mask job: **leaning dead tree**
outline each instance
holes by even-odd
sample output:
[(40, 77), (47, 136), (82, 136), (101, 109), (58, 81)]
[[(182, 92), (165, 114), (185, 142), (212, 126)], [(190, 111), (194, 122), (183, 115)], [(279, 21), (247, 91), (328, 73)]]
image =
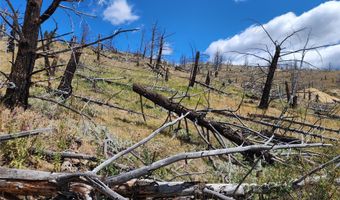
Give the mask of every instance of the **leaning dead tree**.
[(156, 63), (156, 69), (159, 70), (161, 66), (162, 57), (163, 55), (164, 43), (165, 35), (165, 31), (160, 35), (159, 42), (158, 53)]
[(198, 50), (196, 53), (195, 60), (192, 71), (190, 76), (189, 87), (193, 87), (195, 83), (196, 78), (198, 71), (200, 57), (200, 53)]
[(152, 28), (151, 38), (150, 51), (149, 64), (152, 65), (153, 63), (154, 51), (155, 43), (157, 28), (157, 23), (155, 23)]
[(276, 70), (278, 66), (279, 60), (282, 56), (281, 51), (285, 42), (290, 38), (292, 37), (303, 30), (303, 29), (298, 30), (293, 32), (286, 37), (280, 41), (274, 41), (274, 40), (269, 33), (264, 27), (265, 26), (261, 25), (262, 28), (270, 40), (275, 50), (273, 55), (269, 51), (270, 59), (271, 60), (265, 59), (269, 64), (267, 76), (263, 90), (260, 102), (258, 107), (263, 109), (267, 109), (269, 106), (271, 89), (272, 87), (275, 74)]
[[(72, 81), (77, 68), (78, 63), (79, 63), (82, 52), (81, 49), (76, 49), (78, 50), (72, 51), (72, 52), (69, 60), (67, 65), (63, 76), (58, 87), (58, 90), (61, 96), (66, 99), (67, 98), (72, 94)], [(76, 45), (77, 41), (76, 37), (73, 37), (71, 43), (71, 48), (72, 48)], [(85, 36), (83, 33), (81, 45), (82, 44), (83, 44), (85, 40)]]

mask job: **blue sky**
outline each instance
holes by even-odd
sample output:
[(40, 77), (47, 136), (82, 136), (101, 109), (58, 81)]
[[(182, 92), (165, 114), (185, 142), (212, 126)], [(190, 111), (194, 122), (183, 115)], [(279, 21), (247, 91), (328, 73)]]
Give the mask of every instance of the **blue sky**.
[[(119, 28), (129, 28), (142, 27), (148, 32), (146, 36), (149, 40), (151, 25), (157, 21), (161, 31), (165, 28), (167, 33), (173, 33), (167, 40), (172, 50), (171, 55), (166, 56), (170, 60), (177, 60), (183, 53), (191, 57), (191, 46), (203, 52), (207, 52), (211, 44), (219, 40), (227, 40), (242, 33), (253, 24), (255, 20), (265, 24), (277, 17), (292, 11), (297, 17), (327, 1), (313, 0), (299, 0), (295, 1), (281, 0), (176, 0), (103, 0), (99, 1), (89, 0), (85, 0), (85, 3), (78, 4), (76, 5), (79, 10), (85, 11), (96, 15), (96, 18), (85, 17), (81, 18), (67, 11), (70, 15), (74, 24), (74, 29), (77, 35), (80, 29), (79, 22), (85, 20), (91, 27), (91, 39), (95, 39), (97, 34), (107, 35)], [(140, 33), (129, 33), (121, 36), (115, 40), (115, 44), (122, 50), (134, 50), (139, 47)], [(69, 32), (72, 28), (69, 18), (65, 11), (59, 9), (53, 17), (59, 22), (59, 33)], [(23, 10), (26, 1), (18, 0), (12, 0), (13, 4)], [(53, 25), (53, 21), (49, 19), (43, 27), (50, 30)], [(52, 1), (44, 0), (45, 7)], [(1, 1), (1, 7), (5, 3)], [(67, 2), (62, 4), (69, 5)]]

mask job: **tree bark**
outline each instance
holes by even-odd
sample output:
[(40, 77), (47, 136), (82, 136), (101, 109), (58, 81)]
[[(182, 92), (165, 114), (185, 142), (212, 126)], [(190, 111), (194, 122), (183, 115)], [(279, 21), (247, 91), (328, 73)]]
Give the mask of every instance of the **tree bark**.
[(149, 64), (153, 65), (152, 64), (153, 60), (154, 46), (155, 40), (155, 36), (157, 28), (157, 23), (155, 24), (154, 25), (152, 29), (152, 35), (151, 42), (150, 53)]
[(39, 18), (42, 4), (42, 0), (28, 0), (26, 6), (23, 28), (22, 29), (22, 35), (25, 37), (20, 39), (18, 46), (18, 51), (17, 56), (9, 77), (11, 82), (15, 84), (15, 88), (7, 88), (6, 93), (3, 100), (5, 105), (10, 108), (14, 108), (16, 106), (21, 106), (26, 109), (28, 106), (29, 89), (31, 84), (31, 74), (33, 70), (35, 64), (36, 54), (36, 49), (38, 40), (40, 23)]
[(287, 99), (287, 103), (289, 103), (291, 96), (289, 86), (287, 81), (285, 81), (285, 87)]
[(194, 67), (192, 72), (189, 84), (189, 87), (193, 87), (195, 83), (196, 76), (198, 71), (198, 65), (200, 57), (200, 52), (198, 51), (197, 50), (196, 54)]
[(73, 52), (68, 63), (61, 81), (58, 87), (59, 93), (59, 95), (63, 96), (65, 99), (72, 95), (72, 81), (77, 68), (78, 62), (79, 64), (80, 57), (82, 53), (81, 49), (78, 49), (74, 51)]
[(160, 38), (159, 50), (156, 63), (156, 69), (159, 69), (160, 67), (162, 56), (163, 49), (164, 43), (164, 34), (162, 34)]
[(263, 91), (260, 103), (258, 107), (262, 109), (267, 109), (269, 106), (270, 95), (271, 89), (273, 82), (274, 77), (281, 51), (281, 47), (278, 45), (276, 45), (276, 48), (275, 53), (270, 66), (265, 85)]

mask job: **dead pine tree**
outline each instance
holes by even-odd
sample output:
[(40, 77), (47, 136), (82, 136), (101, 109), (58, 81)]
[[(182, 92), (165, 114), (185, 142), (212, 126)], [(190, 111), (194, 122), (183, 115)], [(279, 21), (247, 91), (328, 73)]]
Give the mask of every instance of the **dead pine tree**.
[(159, 70), (161, 66), (162, 54), (163, 54), (164, 44), (165, 35), (165, 31), (160, 35), (158, 53), (156, 63), (156, 69)]
[[(58, 87), (58, 91), (57, 95), (61, 95), (64, 99), (68, 98), (72, 93), (72, 81), (77, 68), (77, 66), (79, 63), (80, 58), (82, 53), (82, 50), (80, 49), (75, 49), (77, 50), (72, 50), (72, 52), (69, 60), (65, 70), (62, 78)], [(76, 42), (77, 40), (75, 36), (72, 39), (71, 44), (71, 48), (75, 47), (76, 46)], [(83, 34), (81, 42), (83, 44), (85, 40), (85, 34), (83, 31)]]
[(200, 53), (198, 50), (196, 53), (195, 60), (195, 62), (193, 68), (190, 78), (189, 85), (189, 87), (193, 87), (195, 83), (196, 79), (196, 77), (198, 70), (199, 65)]
[(210, 77), (210, 71), (208, 71), (205, 82), (205, 84), (209, 86), (210, 84), (210, 80), (211, 82)]
[(98, 33), (98, 41), (96, 53), (97, 54), (97, 58), (96, 59), (99, 64), (100, 62), (100, 55), (102, 47), (102, 45), (100, 41), (101, 37), (100, 33), (99, 35)]
[[(34, 68), (36, 57), (36, 53), (39, 35), (39, 31), (41, 24), (45, 22), (55, 12), (59, 5), (63, 0), (53, 0), (51, 4), (47, 8), (45, 12), (41, 15), (41, 10), (43, 2), (42, 0), (27, 0), (26, 3), (25, 13), (22, 25), (22, 29), (20, 25), (18, 16), (14, 10), (10, 0), (6, 0), (6, 2), (11, 9), (13, 14), (12, 18), (14, 22), (15, 26), (13, 26), (15, 32), (19, 35), (18, 44), (18, 51), (9, 76), (9, 81), (13, 83), (16, 87), (7, 88), (6, 93), (2, 100), (5, 105), (10, 108), (14, 108), (16, 106), (20, 106), (26, 109), (28, 106), (29, 91), (31, 84), (31, 74)], [(68, 0), (67, 2), (72, 2), (72, 0)]]
[(6, 31), (6, 27), (5, 23), (1, 23), (0, 26), (0, 39), (2, 39), (6, 34), (5, 35)]
[(165, 81), (168, 82), (169, 80), (170, 75), (169, 68), (166, 68), (165, 75)]
[(157, 28), (157, 24), (156, 22), (153, 26), (152, 31), (151, 41), (150, 48), (150, 53), (149, 64), (152, 65), (153, 61), (154, 51), (155, 43)]
[[(137, 53), (137, 59), (136, 66), (139, 66), (140, 64), (140, 60), (143, 59), (144, 59), (146, 50), (146, 45), (145, 47), (144, 44), (145, 31), (144, 28), (141, 32), (141, 40), (139, 49)], [(144, 46), (144, 50), (143, 51), (143, 46)]]
[(214, 70), (214, 76), (217, 77), (218, 75), (218, 71), (220, 70), (223, 63), (223, 54), (218, 50), (217, 50), (214, 56), (213, 64)]
[[(301, 53), (302, 56), (300, 60), (287, 60), (283, 59), (284, 62), (291, 61), (295, 61), (295, 70), (297, 71), (298, 69), (296, 62), (300, 62), (300, 71), (304, 63), (305, 64), (310, 65), (310, 63), (304, 61), (305, 56), (308, 51), (326, 47), (330, 46), (334, 46), (334, 44), (328, 44), (319, 46), (309, 47), (308, 46), (310, 38), (311, 32), (309, 32), (308, 36), (304, 45), (301, 49), (284, 52), (280, 52), (284, 48), (283, 46), (286, 41), (293, 36), (306, 29), (303, 28), (293, 32), (287, 36), (280, 42), (273, 40), (271, 36), (264, 27), (265, 26), (261, 25), (262, 28), (267, 35), (271, 41), (275, 48), (274, 56), (268, 50), (264, 50), (269, 54), (270, 58), (271, 59), (267, 59), (257, 55), (253, 54), (245, 54), (247, 55), (251, 55), (266, 61), (269, 63), (269, 67), (265, 84), (264, 86), (260, 103), (258, 107), (262, 109), (267, 109), (269, 106), (270, 98), (270, 94), (275, 74), (279, 61), (280, 57), (285, 57), (292, 54)], [(292, 82), (292, 90), (291, 97), (289, 101), (297, 103), (297, 97), (294, 101), (296, 94), (298, 79), (298, 73), (300, 72), (295, 72)], [(298, 105), (294, 105), (295, 108)]]
[(289, 103), (291, 97), (290, 92), (289, 85), (287, 81), (285, 81), (285, 87), (287, 99), (287, 103)]
[(276, 42), (274, 42), (275, 46), (275, 53), (270, 64), (268, 72), (266, 81), (264, 86), (260, 103), (258, 107), (262, 109), (267, 109), (269, 106), (270, 94), (273, 82), (276, 69), (277, 69), (278, 61), (280, 57), (281, 49), (281, 45), (276, 44)]

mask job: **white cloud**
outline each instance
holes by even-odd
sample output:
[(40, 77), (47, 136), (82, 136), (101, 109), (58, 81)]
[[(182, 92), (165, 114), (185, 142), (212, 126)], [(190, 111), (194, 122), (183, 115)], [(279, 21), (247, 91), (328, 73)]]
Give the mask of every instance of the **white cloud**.
[(103, 14), (104, 16), (104, 20), (108, 20), (109, 21), (114, 25), (119, 25), (132, 22), (138, 20), (139, 18), (140, 17), (132, 13), (132, 6), (128, 4), (127, 0), (112, 0), (109, 6), (105, 9)]
[[(300, 32), (289, 40), (283, 45), (286, 49), (284, 51), (300, 49), (303, 48), (309, 33), (311, 33), (309, 47), (338, 43), (340, 42), (340, 1), (328, 1), (311, 10), (308, 11), (298, 16), (291, 12), (285, 14), (277, 17), (264, 24), (264, 26), (274, 40), (280, 41), (292, 32), (302, 28), (306, 28), (304, 31)], [(258, 50), (253, 50), (256, 48), (265, 48), (266, 44), (273, 53), (274, 46), (259, 25), (252, 25), (242, 32), (230, 38), (222, 39), (212, 42), (205, 52), (212, 58), (214, 54), (217, 50), (224, 52), (227, 57), (232, 55), (234, 63), (239, 64), (244, 63), (245, 58), (242, 56), (230, 53), (231, 51), (250, 52), (268, 58), (267, 54)], [(314, 51), (309, 51), (306, 56), (305, 60), (318, 67), (326, 67), (330, 64), (335, 67), (340, 67), (340, 59), (338, 59), (340, 52), (340, 45), (319, 49), (318, 52)], [(249, 63), (258, 64), (264, 64), (262, 61), (256, 58), (248, 56)], [(296, 54), (281, 58), (286, 60), (295, 58), (300, 59), (302, 55)]]
[(163, 55), (170, 56), (168, 55), (172, 55), (173, 51), (173, 50), (170, 43), (166, 42), (165, 42), (164, 46)]

